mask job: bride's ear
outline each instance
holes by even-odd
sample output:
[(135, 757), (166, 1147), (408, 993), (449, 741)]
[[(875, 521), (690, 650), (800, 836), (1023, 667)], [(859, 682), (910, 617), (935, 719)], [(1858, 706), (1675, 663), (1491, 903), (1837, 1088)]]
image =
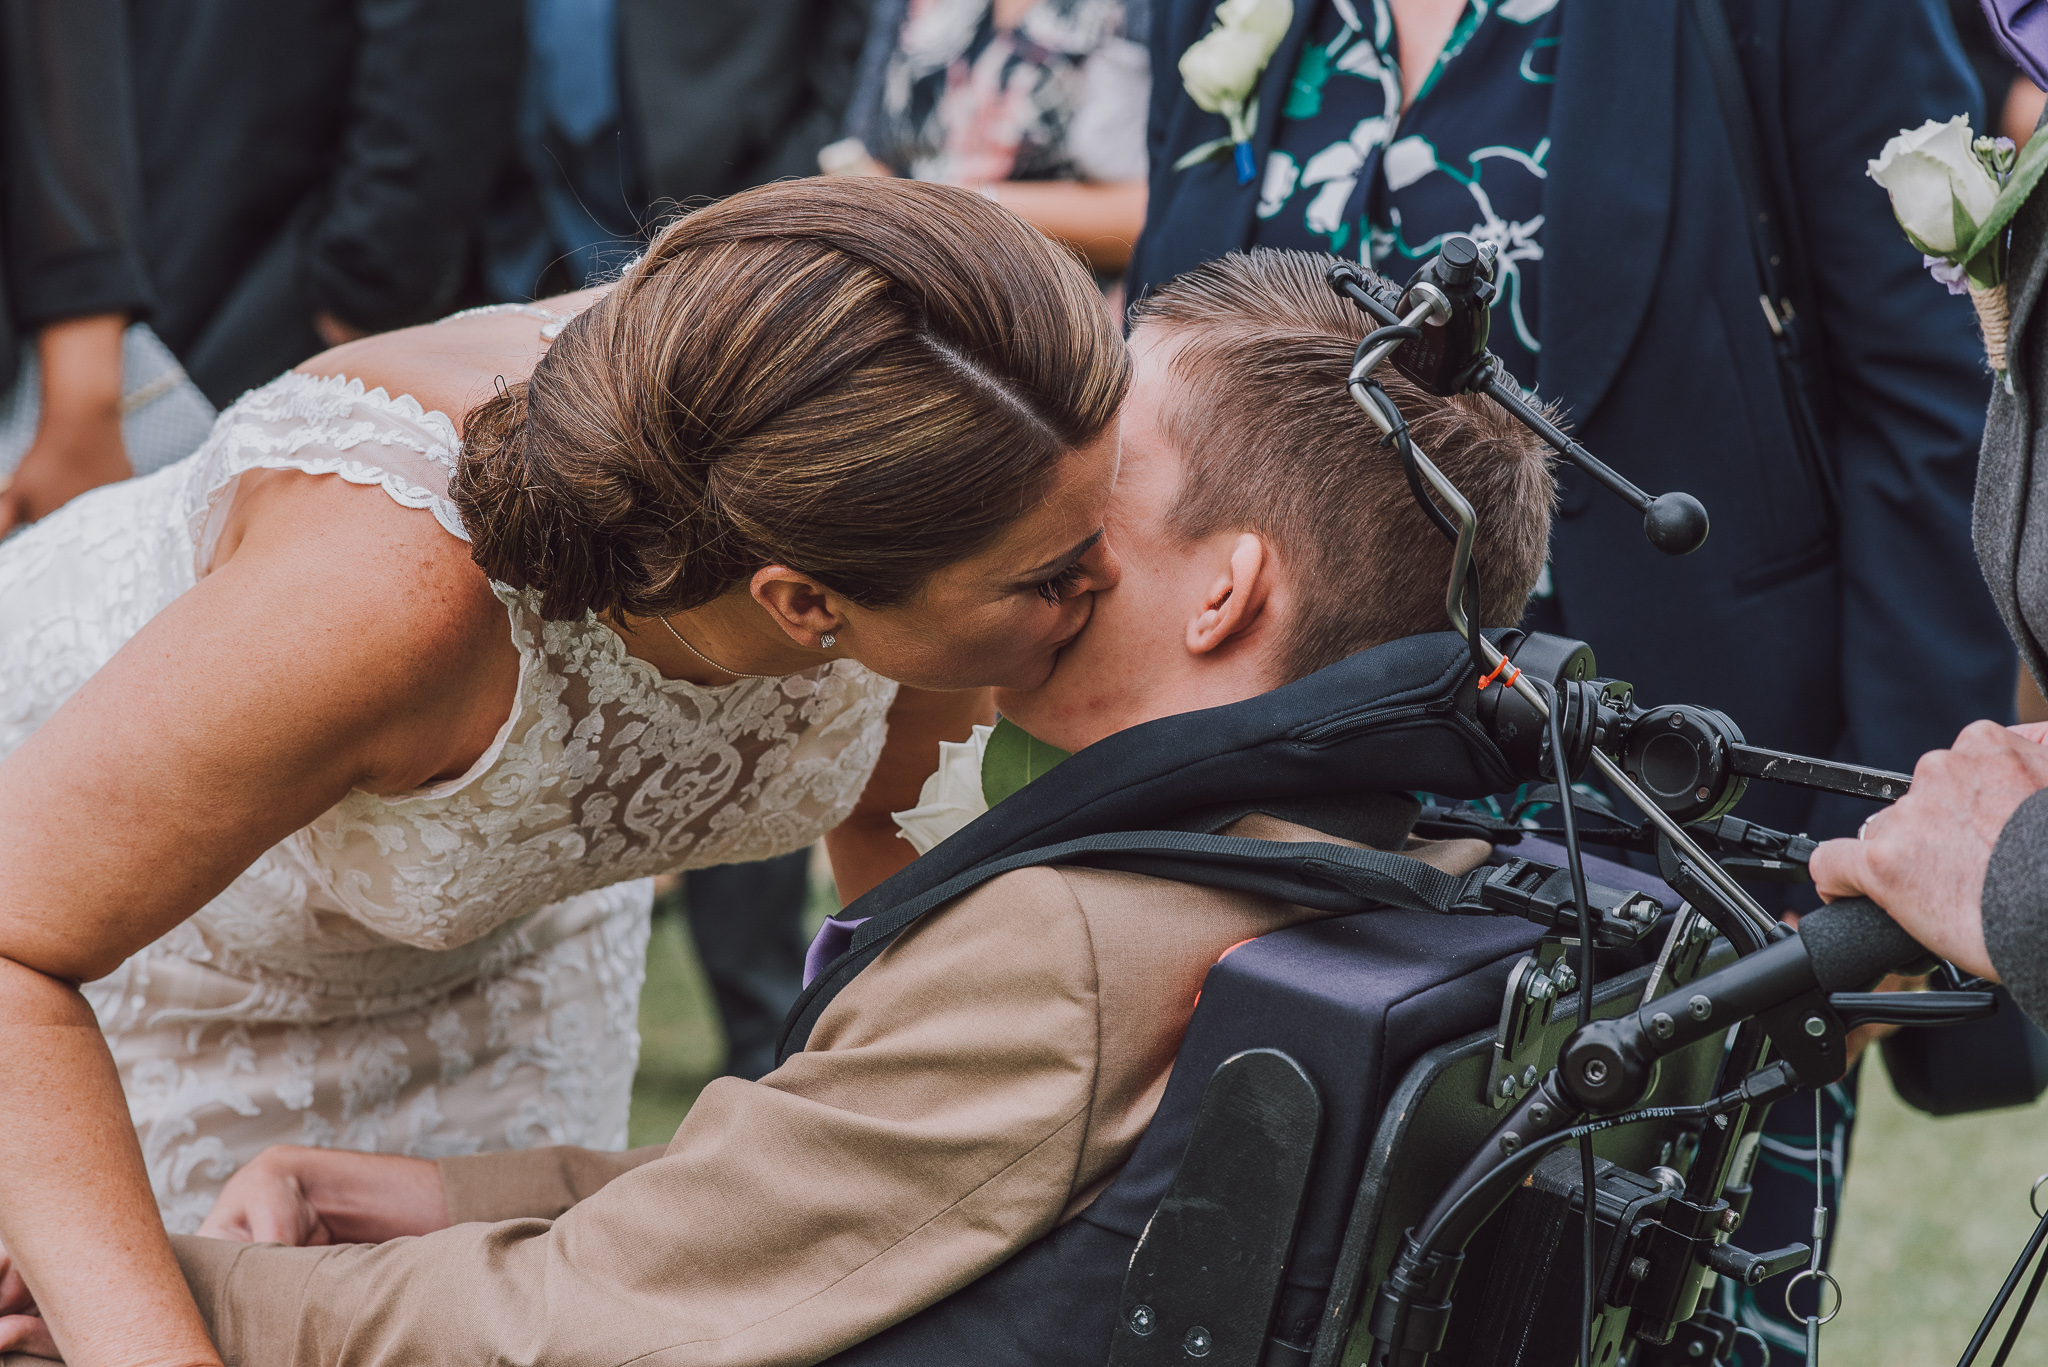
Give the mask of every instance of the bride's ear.
[(1228, 543), (1228, 556), (1205, 593), (1201, 607), (1187, 625), (1186, 646), (1191, 654), (1204, 656), (1248, 635), (1263, 618), (1271, 593), (1275, 562), (1265, 541), (1253, 533), (1241, 533)]
[(845, 629), (846, 620), (836, 607), (836, 596), (812, 578), (783, 566), (770, 565), (755, 572), (749, 584), (750, 594), (794, 643), (809, 649), (821, 648), (825, 638)]

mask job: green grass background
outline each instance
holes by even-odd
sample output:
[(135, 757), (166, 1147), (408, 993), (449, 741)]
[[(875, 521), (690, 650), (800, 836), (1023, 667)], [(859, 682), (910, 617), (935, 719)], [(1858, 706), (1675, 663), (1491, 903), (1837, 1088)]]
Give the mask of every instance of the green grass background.
[[(1864, 1072), (1846, 1202), (1836, 1228), (1833, 1266), (1845, 1289), (1845, 1307), (1821, 1337), (1824, 1361), (1856, 1367), (1936, 1367), (1957, 1362), (1983, 1311), (2035, 1224), (2027, 1206), (2029, 1184), (2048, 1169), (2048, 1099), (2031, 1107), (1946, 1119), (1924, 1117), (1899, 1102), (1875, 1057)], [(720, 1070), (724, 1048), (707, 988), (680, 917), (662, 916), (654, 929), (641, 1016), (642, 1054), (630, 1123), (632, 1145), (666, 1142), (705, 1083)], [(2048, 1367), (2048, 1303), (2032, 1319), (2007, 1367)], [(1979, 1360), (1988, 1367), (1997, 1338)]]

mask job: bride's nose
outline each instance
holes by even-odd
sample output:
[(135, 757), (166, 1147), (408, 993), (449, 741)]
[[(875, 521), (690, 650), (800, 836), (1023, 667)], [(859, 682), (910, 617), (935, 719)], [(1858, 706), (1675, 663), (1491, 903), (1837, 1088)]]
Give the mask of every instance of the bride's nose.
[(1121, 561), (1110, 539), (1106, 536), (1084, 556), (1082, 563), (1088, 574), (1087, 588), (1093, 592), (1102, 592), (1115, 588), (1120, 581), (1122, 573)]

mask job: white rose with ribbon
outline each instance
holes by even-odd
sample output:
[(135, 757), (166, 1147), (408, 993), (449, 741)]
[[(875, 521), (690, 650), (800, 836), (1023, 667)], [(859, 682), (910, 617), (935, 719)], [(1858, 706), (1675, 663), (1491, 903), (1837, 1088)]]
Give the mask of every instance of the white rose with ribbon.
[(1231, 149), (1239, 184), (1249, 184), (1256, 173), (1250, 140), (1257, 121), (1257, 101), (1253, 94), (1267, 65), (1291, 26), (1294, 15), (1294, 0), (1221, 0), (1212, 30), (1183, 53), (1178, 68), (1185, 89), (1198, 108), (1224, 116), (1230, 135), (1195, 147), (1174, 164), (1180, 171)]
[(1868, 174), (1889, 194), (1894, 214), (1935, 278), (1953, 293), (1969, 293), (1978, 313), (1991, 366), (2010, 392), (2007, 370), (2006, 234), (2009, 221), (2048, 168), (2048, 139), (2036, 138), (2017, 154), (2010, 139), (1974, 137), (1967, 118), (1959, 115), (1945, 122), (1933, 120), (1888, 140), (1878, 159), (1868, 162)]

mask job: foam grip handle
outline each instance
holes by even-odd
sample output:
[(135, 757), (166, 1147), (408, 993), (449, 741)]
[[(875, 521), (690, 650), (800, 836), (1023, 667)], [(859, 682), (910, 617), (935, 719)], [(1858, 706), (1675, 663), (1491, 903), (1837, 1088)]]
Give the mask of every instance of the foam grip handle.
[(1885, 910), (1866, 897), (1839, 900), (1801, 916), (1798, 931), (1819, 985), (1828, 992), (1864, 990), (1889, 972), (1927, 958), (1929, 952), (1912, 938)]

